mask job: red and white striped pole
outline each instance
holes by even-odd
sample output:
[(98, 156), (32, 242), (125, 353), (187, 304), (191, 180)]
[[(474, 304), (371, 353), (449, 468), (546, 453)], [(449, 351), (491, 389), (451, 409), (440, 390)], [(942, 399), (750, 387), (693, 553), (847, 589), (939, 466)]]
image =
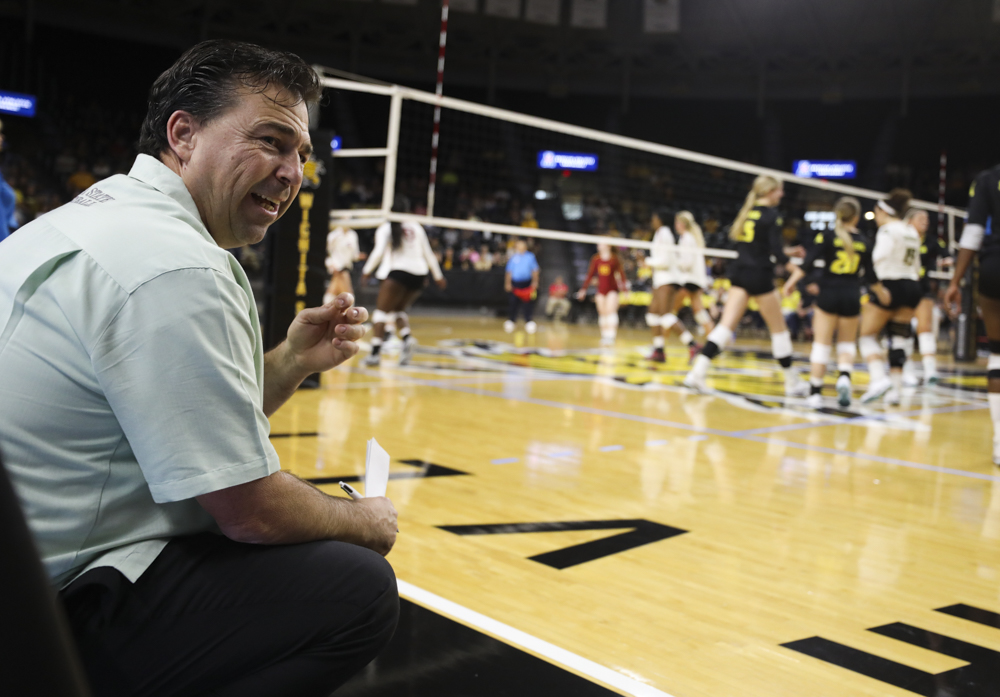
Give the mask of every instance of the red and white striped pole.
[[(434, 108), (432, 143), (427, 200), (427, 216), (433, 216), (434, 212), (438, 151), (440, 127), (441, 108), (439, 104)], [(449, 7), (449, 0), (442, 0), (441, 26), (439, 41), (439, 50), (435, 94), (440, 98), (443, 94), (443, 81), (447, 35), (447, 30)]]
[(945, 217), (944, 213), (946, 186), (946, 174), (947, 158), (946, 151), (942, 151), (940, 158), (939, 176), (938, 219), (937, 234), (939, 239), (945, 235)]

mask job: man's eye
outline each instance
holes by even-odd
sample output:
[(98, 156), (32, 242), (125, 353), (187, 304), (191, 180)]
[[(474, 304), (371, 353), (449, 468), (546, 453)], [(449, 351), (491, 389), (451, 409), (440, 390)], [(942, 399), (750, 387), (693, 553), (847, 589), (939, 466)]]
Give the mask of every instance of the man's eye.
[(277, 139), (273, 137), (269, 136), (265, 136), (260, 139), (267, 144), (273, 146), (277, 145)]

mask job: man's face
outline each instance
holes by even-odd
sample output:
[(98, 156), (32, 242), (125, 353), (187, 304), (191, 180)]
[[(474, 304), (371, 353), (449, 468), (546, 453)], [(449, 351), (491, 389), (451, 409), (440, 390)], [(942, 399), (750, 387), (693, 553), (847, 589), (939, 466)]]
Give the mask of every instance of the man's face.
[(527, 252), (527, 243), (523, 241), (518, 241), (515, 246), (516, 252), (520, 254)]
[(182, 176), (210, 233), (222, 248), (232, 248), (261, 241), (270, 225), (284, 214), (297, 194), (302, 182), (303, 165), (312, 150), (308, 128), (307, 105), (302, 102), (287, 107), (295, 100), (283, 88), (272, 86), (260, 94), (243, 90), (234, 105), (214, 119), (198, 126), (194, 134), (190, 158), (183, 168)]

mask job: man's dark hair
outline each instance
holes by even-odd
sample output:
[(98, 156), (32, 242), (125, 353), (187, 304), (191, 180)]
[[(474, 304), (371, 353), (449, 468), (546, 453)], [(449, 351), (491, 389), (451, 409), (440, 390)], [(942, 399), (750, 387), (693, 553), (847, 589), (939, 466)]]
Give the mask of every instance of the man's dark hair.
[(284, 106), (293, 106), (302, 102), (310, 103), (318, 101), (322, 90), (315, 71), (295, 54), (267, 49), (253, 44), (224, 40), (210, 40), (198, 44), (188, 50), (166, 71), (159, 76), (150, 89), (147, 114), (142, 125), (138, 147), (139, 152), (156, 157), (169, 148), (167, 137), (167, 122), (174, 111), (187, 111), (204, 124), (232, 106), (238, 98), (240, 88), (256, 93), (262, 93), (272, 85), (281, 86), (289, 96), (280, 102)]

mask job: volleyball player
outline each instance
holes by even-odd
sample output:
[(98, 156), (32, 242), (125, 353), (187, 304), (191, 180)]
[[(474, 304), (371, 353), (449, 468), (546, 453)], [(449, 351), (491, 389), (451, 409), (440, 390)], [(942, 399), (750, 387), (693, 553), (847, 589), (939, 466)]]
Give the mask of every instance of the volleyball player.
[(995, 230), (1000, 214), (1000, 164), (978, 174), (971, 187), (967, 219), (959, 244), (959, 251), (953, 276), (945, 295), (945, 303), (950, 306), (961, 299), (960, 284), (974, 257), (979, 253), (978, 303), (988, 339), (989, 356), (987, 367), (989, 407), (993, 424), (993, 462), (1000, 466), (1000, 235)]
[(366, 283), (373, 271), (381, 282), (372, 319), (374, 325), (371, 354), (365, 359), (365, 366), (377, 366), (380, 362), (380, 354), (384, 339), (386, 324), (394, 322), (403, 344), (399, 360), (400, 365), (406, 365), (412, 356), (414, 344), (406, 311), (420, 295), (430, 272), (439, 288), (446, 288), (446, 283), (422, 226), (414, 222), (393, 223), (383, 223), (376, 231), (374, 248), (364, 267), (362, 274), (362, 284)]
[(681, 282), (675, 268), (677, 262), (676, 255), (677, 242), (674, 233), (665, 223), (666, 213), (654, 212), (651, 217), (651, 227), (655, 230), (650, 254), (646, 260), (646, 264), (653, 269), (651, 301), (645, 319), (652, 332), (654, 350), (649, 359), (658, 362), (665, 362), (665, 339), (670, 330), (679, 320), (673, 311), (676, 295)]
[[(878, 227), (872, 252), (872, 266), (874, 273), (869, 286), (871, 300), (863, 307), (859, 345), (862, 357), (868, 362), (870, 382), (869, 387), (862, 397), (862, 403), (869, 403), (884, 396), (887, 404), (899, 404), (902, 384), (902, 372), (906, 359), (905, 349), (912, 334), (911, 322), (922, 295), (920, 283), (920, 236), (914, 228), (902, 220), (912, 195), (906, 189), (892, 189), (887, 200), (879, 200), (874, 209), (874, 218)], [(888, 376), (882, 348), (876, 337), (886, 327), (890, 343)]]
[(784, 372), (786, 396), (803, 397), (808, 394), (809, 387), (792, 368), (792, 340), (782, 313), (780, 296), (774, 285), (774, 266), (782, 263), (791, 274), (792, 265), (783, 245), (781, 214), (775, 209), (784, 194), (782, 183), (769, 175), (760, 175), (755, 179), (742, 207), (732, 225), (730, 236), (737, 244), (738, 258), (730, 262), (731, 287), (719, 322), (708, 336), (708, 340), (695, 361), (683, 384), (698, 391), (706, 391), (705, 379), (711, 362), (733, 338), (735, 330), (745, 311), (750, 298), (755, 298), (771, 334), (772, 353)]
[(327, 237), (327, 249), (326, 268), (331, 277), (328, 290), (323, 299), (324, 304), (331, 302), (342, 292), (354, 293), (350, 273), (353, 263), (361, 258), (358, 236), (355, 230), (338, 225), (331, 229)]
[(839, 375), (836, 384), (839, 404), (844, 408), (850, 405), (852, 392), (851, 375), (856, 354), (856, 342), (861, 304), (861, 278), (871, 266), (871, 243), (857, 228), (860, 217), (861, 205), (855, 197), (843, 197), (834, 204), (835, 222), (833, 231), (823, 231), (818, 234), (801, 268), (794, 267), (783, 289), (783, 295), (790, 295), (796, 286), (814, 267), (819, 269), (819, 292), (815, 305), (813, 321), (814, 338), (810, 356), (811, 368), (809, 406), (815, 408), (822, 407), (822, 388), (828, 364), (831, 358), (834, 333), (837, 337), (836, 351)]
[[(702, 294), (709, 284), (704, 252), (705, 244), (703, 232), (690, 211), (681, 211), (676, 215), (674, 228), (679, 236), (677, 258), (682, 293), (688, 297), (694, 318), (703, 334), (707, 333), (711, 324), (711, 319), (702, 302)], [(688, 346), (692, 353), (692, 358), (700, 349), (690, 331), (685, 327), (680, 336), (681, 342)]]
[(619, 322), (618, 314), (619, 300), (619, 291), (624, 290), (626, 286), (625, 276), (621, 262), (608, 244), (602, 243), (597, 245), (597, 252), (591, 259), (586, 277), (577, 295), (577, 300), (585, 300), (587, 289), (593, 279), (597, 278), (597, 292), (595, 298), (602, 345), (610, 345), (614, 343)]
[[(939, 381), (936, 362), (937, 342), (935, 315), (938, 292), (938, 281), (930, 276), (930, 272), (937, 270), (939, 259), (947, 256), (947, 249), (936, 234), (928, 234), (929, 226), (929, 217), (927, 211), (913, 208), (906, 215), (906, 220), (919, 234), (922, 241), (920, 251), (920, 280), (922, 297), (915, 312), (917, 343), (923, 366), (924, 380), (927, 385), (936, 385)], [(915, 386), (920, 383), (914, 372), (915, 364), (908, 360), (904, 368), (903, 380), (905, 385)], [(913, 340), (911, 337), (908, 348), (908, 356), (913, 353)]]

